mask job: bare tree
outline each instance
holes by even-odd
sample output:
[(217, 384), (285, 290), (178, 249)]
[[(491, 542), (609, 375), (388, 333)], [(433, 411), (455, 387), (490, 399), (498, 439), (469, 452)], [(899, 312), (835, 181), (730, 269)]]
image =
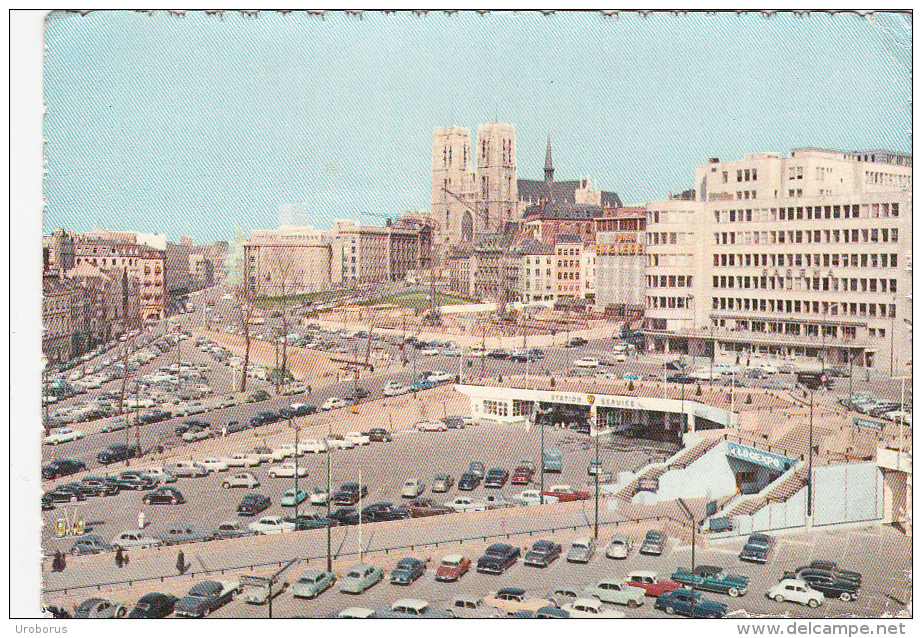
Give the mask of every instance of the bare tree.
[(232, 288), (233, 294), (235, 298), (235, 304), (237, 311), (237, 316), (242, 332), (245, 344), (245, 352), (239, 391), (242, 393), (246, 391), (247, 370), (249, 365), (251, 343), (250, 326), (255, 313), (250, 292), (245, 283), (241, 282)]
[[(302, 264), (295, 252), (275, 250), (270, 257), (270, 267), (266, 283), (266, 291), (271, 292), (274, 308), (281, 311), (282, 325), (282, 335), (276, 338), (276, 365), (275, 378), (276, 394), (279, 390), (279, 385), (287, 383), (288, 370), (287, 363), (287, 351), (289, 328), (289, 309), (294, 303), (293, 294), (301, 291), (304, 275)], [(281, 373), (278, 369), (278, 338), (282, 338), (282, 350)]]

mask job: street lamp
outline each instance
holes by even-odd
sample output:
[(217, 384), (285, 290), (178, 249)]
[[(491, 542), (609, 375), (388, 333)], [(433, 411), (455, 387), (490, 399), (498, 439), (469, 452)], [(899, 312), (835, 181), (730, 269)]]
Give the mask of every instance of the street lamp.
[(300, 501), (299, 482), (299, 468), (298, 464), (299, 444), (299, 438), (300, 426), (297, 422), (293, 421), (293, 417), (289, 416), (289, 428), (291, 428), (294, 423), (295, 437), (295, 444), (293, 457), (294, 459), (294, 479), (295, 499), (294, 512), (295, 524), (297, 527), (299, 505)]
[(809, 447), (808, 452), (808, 472), (807, 495), (807, 503), (806, 512), (809, 524), (812, 523), (812, 508), (813, 498), (812, 500), (813, 480), (812, 470), (813, 464), (813, 420), (814, 398), (814, 392), (811, 387), (810, 394), (810, 407), (809, 430), (808, 443)]
[[(694, 576), (695, 567), (696, 567), (695, 553), (696, 539), (696, 533), (698, 524), (690, 509), (681, 497), (677, 500), (683, 511), (689, 519), (691, 523), (692, 531), (691, 560), (691, 571)], [(692, 609), (689, 617), (695, 618), (693, 610), (694, 606), (694, 595), (696, 584), (696, 582), (693, 575), (691, 586), (692, 595), (691, 604)]]
[[(331, 552), (331, 502), (332, 498), (331, 485), (331, 462), (332, 448), (329, 443), (329, 438), (325, 441), (326, 453), (326, 457), (327, 485), (326, 502), (327, 520), (326, 524), (327, 534), (327, 572), (332, 573)], [(332, 431), (332, 422), (329, 426), (328, 434), (331, 435)]]

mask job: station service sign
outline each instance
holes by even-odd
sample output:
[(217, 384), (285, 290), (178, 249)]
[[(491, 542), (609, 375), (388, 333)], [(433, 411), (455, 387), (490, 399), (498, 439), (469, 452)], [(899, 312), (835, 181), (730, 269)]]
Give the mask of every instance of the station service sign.
[(794, 464), (794, 460), (786, 457), (743, 445), (727, 441), (728, 456), (742, 460), (774, 470), (781, 472), (785, 471)]

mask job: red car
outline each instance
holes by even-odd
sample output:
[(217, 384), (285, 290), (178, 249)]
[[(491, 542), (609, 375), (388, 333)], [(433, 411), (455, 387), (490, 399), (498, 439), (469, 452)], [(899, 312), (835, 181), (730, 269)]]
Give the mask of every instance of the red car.
[(435, 577), (436, 581), (451, 582), (456, 581), (468, 571), (471, 563), (470, 559), (460, 554), (452, 554), (444, 556), (436, 572)]
[(671, 592), (683, 586), (679, 582), (667, 579), (660, 579), (655, 572), (642, 570), (630, 572), (626, 578), (625, 576), (624, 582), (631, 586), (644, 589), (647, 596), (652, 596), (657, 597), (661, 594)]
[(589, 492), (577, 490), (569, 485), (554, 485), (549, 489), (544, 491), (544, 496), (553, 496), (558, 498), (558, 502), (566, 502), (580, 500), (588, 500), (590, 496)]
[(420, 498), (412, 500), (400, 508), (409, 512), (413, 518), (454, 513), (453, 509), (444, 506), (436, 503), (430, 499), (426, 498)]
[(527, 485), (532, 481), (535, 471), (534, 463), (530, 462), (523, 462), (514, 470), (511, 480), (511, 484), (516, 485)]

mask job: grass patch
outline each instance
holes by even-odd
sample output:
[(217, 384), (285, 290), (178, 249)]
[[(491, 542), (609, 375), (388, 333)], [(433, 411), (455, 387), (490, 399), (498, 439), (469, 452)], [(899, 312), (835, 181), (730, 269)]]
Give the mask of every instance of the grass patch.
[(280, 308), (306, 302), (325, 301), (338, 298), (348, 293), (350, 291), (316, 291), (318, 292), (303, 293), (281, 296), (267, 296), (255, 298), (251, 301), (254, 307), (265, 308)]
[(433, 306), (457, 305), (461, 304), (478, 303), (474, 300), (465, 298), (436, 292), (432, 297), (431, 301), (427, 298), (429, 293), (419, 292), (405, 292), (386, 296), (360, 304), (366, 306), (388, 304), (400, 307), (413, 308), (420, 310), (426, 310)]

